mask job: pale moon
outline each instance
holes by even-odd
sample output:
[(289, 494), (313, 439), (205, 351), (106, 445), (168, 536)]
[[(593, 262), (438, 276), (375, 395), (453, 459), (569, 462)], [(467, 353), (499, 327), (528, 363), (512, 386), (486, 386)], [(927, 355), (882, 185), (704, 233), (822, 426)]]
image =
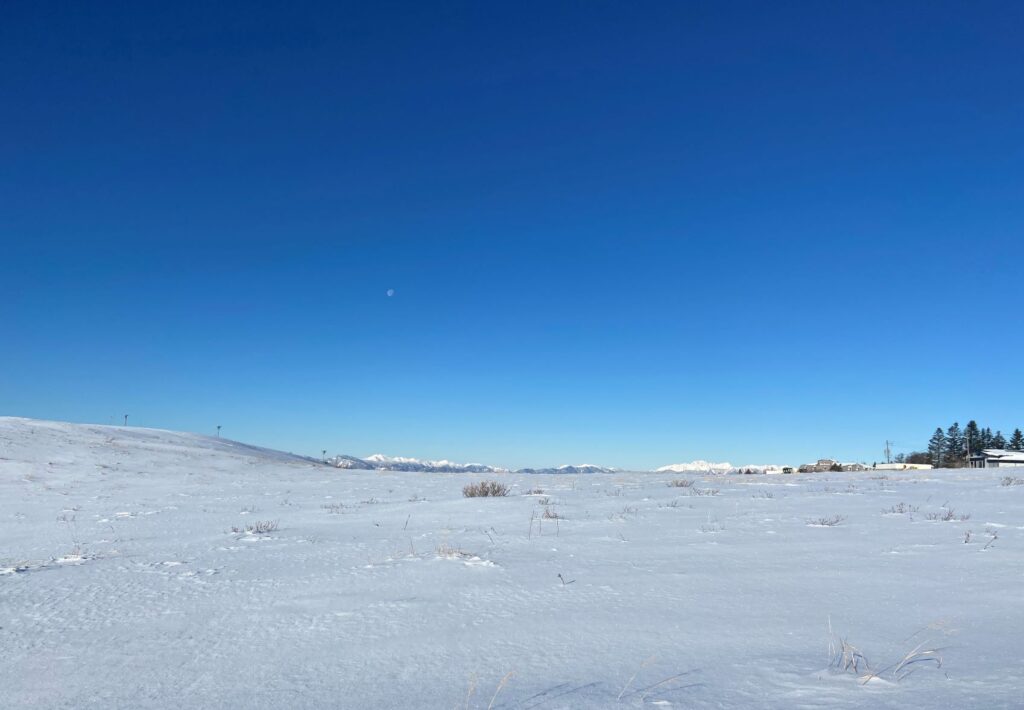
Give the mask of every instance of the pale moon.
[(395, 293), (395, 290), (393, 289), (388, 289), (386, 292), (386, 293), (388, 297), (392, 297)]

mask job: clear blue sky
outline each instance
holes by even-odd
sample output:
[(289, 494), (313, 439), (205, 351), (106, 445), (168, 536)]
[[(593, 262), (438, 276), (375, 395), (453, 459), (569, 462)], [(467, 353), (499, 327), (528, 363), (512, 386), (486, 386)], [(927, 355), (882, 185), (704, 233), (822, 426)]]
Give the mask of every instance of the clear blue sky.
[(900, 449), (923, 448), (934, 427), (973, 417), (996, 430), (1024, 426), (1024, 8), (1020, 2), (658, 3), (20, 2), (0, 8), (0, 414), (108, 423), (128, 412), (136, 424), (209, 432), (288, 450), (446, 457), (512, 466), (589, 462), (643, 468), (696, 458), (792, 463), (823, 456), (876, 461), (887, 437)]

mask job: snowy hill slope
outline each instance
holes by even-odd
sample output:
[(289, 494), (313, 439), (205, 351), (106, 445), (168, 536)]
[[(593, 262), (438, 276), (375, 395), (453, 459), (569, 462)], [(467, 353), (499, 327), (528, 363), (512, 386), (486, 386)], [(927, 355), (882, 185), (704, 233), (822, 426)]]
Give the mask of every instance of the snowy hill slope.
[[(880, 477), (851, 473), (730, 477), (689, 474), (690, 487), (669, 486), (680, 473), (471, 474), (341, 471), (304, 458), (193, 434), (0, 418), (0, 708), (200, 709), (204, 708), (537, 708), (1018, 708), (1024, 679), (1017, 652), (1024, 625), (1019, 592), (1024, 564), (1024, 470), (909, 472)], [(463, 485), (494, 476), (511, 487), (508, 498), (463, 498)], [(841, 638), (860, 649), (876, 676), (844, 671)], [(913, 674), (895, 664), (920, 643)]]
[(101, 466), (118, 457), (119, 452), (129, 453), (133, 460), (147, 460), (151, 463), (165, 462), (180, 465), (183, 460), (200, 458), (216, 462), (221, 456), (230, 461), (242, 459), (270, 463), (315, 464), (315, 459), (216, 437), (150, 428), (79, 424), (12, 417), (0, 417), (0, 456), (9, 461), (33, 461), (45, 455), (51, 465), (94, 462)]

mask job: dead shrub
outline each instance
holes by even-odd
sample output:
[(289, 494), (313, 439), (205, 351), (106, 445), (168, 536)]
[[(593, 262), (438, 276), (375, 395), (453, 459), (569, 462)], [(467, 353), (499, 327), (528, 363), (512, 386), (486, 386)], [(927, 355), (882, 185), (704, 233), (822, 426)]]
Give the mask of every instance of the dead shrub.
[(278, 530), (278, 521), (257, 521), (254, 523), (245, 525), (244, 527), (233, 527), (231, 532), (238, 534), (248, 534), (257, 535), (266, 534)]
[(463, 487), (463, 497), (503, 497), (508, 495), (510, 490), (508, 486), (497, 481), (483, 481), (469, 484)]
[(919, 511), (919, 506), (914, 506), (901, 502), (886, 509), (881, 510), (883, 515), (894, 514), (911, 514)]
[(811, 526), (818, 526), (829, 527), (836, 526), (846, 520), (845, 516), (836, 514), (831, 516), (812, 519), (808, 520), (807, 524)]
[(694, 485), (694, 481), (691, 479), (674, 479), (670, 481), (666, 484), (670, 487), (688, 488)]
[(935, 512), (926, 514), (926, 518), (931, 521), (944, 521), (963, 522), (969, 520), (972, 514), (957, 514), (953, 508), (946, 508), (939, 512)]

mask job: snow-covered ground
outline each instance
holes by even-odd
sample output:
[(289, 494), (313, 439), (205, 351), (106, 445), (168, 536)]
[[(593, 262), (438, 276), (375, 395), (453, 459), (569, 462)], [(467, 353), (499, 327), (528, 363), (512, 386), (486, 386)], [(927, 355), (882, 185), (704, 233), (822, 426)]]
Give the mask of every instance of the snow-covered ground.
[[(1024, 478), (1021, 470), (811, 474), (787, 476), (688, 476), (664, 472), (578, 475), (444, 474), (342, 470), (306, 459), (207, 437), (163, 431), (0, 419), (0, 708), (582, 708), (675, 707), (698, 708), (1020, 708), (1024, 702), (1024, 485), (1001, 485), (1002, 477)], [(833, 668), (843, 639), (865, 655), (877, 677)], [(511, 486), (508, 498), (463, 498), (462, 486), (490, 476)], [(244, 531), (268, 520), (277, 528), (261, 534)], [(916, 648), (916, 661), (897, 670), (894, 664)], [(679, 478), (696, 482), (690, 487), (667, 485)]]

